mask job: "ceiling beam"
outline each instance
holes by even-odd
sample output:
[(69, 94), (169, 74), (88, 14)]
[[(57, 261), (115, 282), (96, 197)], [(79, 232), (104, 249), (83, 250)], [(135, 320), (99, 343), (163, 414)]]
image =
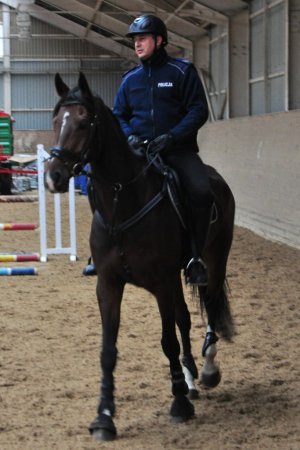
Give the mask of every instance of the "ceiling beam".
[[(172, 45), (182, 48), (192, 52), (193, 48), (192, 41), (188, 38), (189, 34), (198, 34), (202, 31), (195, 25), (190, 22), (179, 17), (174, 16), (173, 20), (169, 24), (168, 31), (169, 41)], [(143, 14), (148, 13), (159, 15), (160, 18), (165, 21), (168, 17), (169, 13), (165, 10), (161, 8), (161, 1), (160, 4), (160, 8), (144, 0), (113, 0), (112, 5), (119, 8), (126, 15), (132, 16), (132, 20), (136, 17)]]
[(228, 22), (228, 17), (225, 15), (205, 5), (201, 1), (195, 0), (193, 0), (191, 9), (190, 10), (186, 9), (185, 12), (189, 12), (190, 15), (197, 13), (196, 17), (215, 25), (226, 25)]
[[(129, 23), (125, 23), (103, 12), (94, 10), (93, 23), (101, 28), (102, 28), (123, 38), (128, 31)], [(83, 3), (76, 0), (49, 0), (51, 4), (61, 10), (68, 12), (86, 20), (89, 21), (91, 16), (91, 8), (87, 6)], [(169, 40), (171, 45), (190, 51), (192, 51), (192, 42), (179, 33), (175, 33), (169, 30)], [(128, 15), (127, 2), (114, 1), (113, 6), (119, 7), (121, 12)], [(131, 8), (140, 7), (144, 2), (141, 0), (131, 0), (129, 4)], [(181, 29), (188, 26), (188, 22), (183, 23), (181, 20), (181, 24), (177, 24), (177, 29)], [(200, 31), (198, 27), (196, 31)]]
[[(37, 19), (45, 22), (70, 33), (93, 44), (101, 47), (108, 51), (113, 53), (118, 56), (125, 59), (136, 62), (136, 57), (133, 50), (119, 43), (112, 39), (103, 36), (95, 32), (90, 30), (87, 37), (84, 37), (85, 28), (69, 20), (64, 18), (53, 12), (47, 10), (37, 5), (30, 5), (29, 14)], [(5, 0), (1, 2), (16, 9), (19, 2), (15, 0)]]

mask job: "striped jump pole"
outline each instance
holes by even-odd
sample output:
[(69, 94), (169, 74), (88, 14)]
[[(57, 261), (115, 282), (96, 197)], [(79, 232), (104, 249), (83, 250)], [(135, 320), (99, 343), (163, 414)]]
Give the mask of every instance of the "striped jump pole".
[(37, 269), (33, 267), (24, 267), (20, 268), (0, 268), (0, 276), (13, 276), (22, 275), (20, 276), (29, 275), (37, 275)]
[(4, 203), (21, 202), (37, 202), (38, 200), (38, 195), (0, 195), (0, 203)]
[(36, 261), (40, 261), (40, 257), (39, 253), (23, 253), (19, 254), (0, 254), (0, 262), (21, 262)]
[(27, 230), (34, 230), (37, 228), (35, 223), (0, 223), (0, 230), (8, 231)]

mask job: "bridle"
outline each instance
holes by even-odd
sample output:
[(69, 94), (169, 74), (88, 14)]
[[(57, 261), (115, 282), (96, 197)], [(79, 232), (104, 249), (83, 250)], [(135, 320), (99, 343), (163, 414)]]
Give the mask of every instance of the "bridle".
[[(60, 160), (65, 166), (69, 167), (69, 163), (74, 163), (73, 167), (69, 169), (71, 176), (75, 176), (80, 174), (83, 170), (85, 165), (89, 162), (89, 158), (92, 150), (92, 143), (94, 139), (97, 128), (99, 124), (99, 118), (97, 114), (94, 113), (89, 125), (89, 133), (88, 138), (84, 147), (79, 153), (75, 153), (70, 150), (58, 145), (54, 145), (54, 146), (50, 148), (50, 158), (56, 158)], [(85, 106), (88, 111), (89, 111), (86, 105), (82, 102), (76, 99), (72, 100), (66, 100), (61, 103), (60, 106), (66, 106), (74, 104), (79, 104)]]

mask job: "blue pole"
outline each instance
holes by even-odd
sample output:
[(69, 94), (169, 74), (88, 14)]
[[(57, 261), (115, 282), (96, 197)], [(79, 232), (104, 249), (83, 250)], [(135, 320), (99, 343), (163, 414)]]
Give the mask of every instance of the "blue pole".
[(35, 275), (38, 273), (36, 268), (28, 267), (24, 267), (22, 268), (0, 268), (0, 276), (5, 276), (24, 275)]

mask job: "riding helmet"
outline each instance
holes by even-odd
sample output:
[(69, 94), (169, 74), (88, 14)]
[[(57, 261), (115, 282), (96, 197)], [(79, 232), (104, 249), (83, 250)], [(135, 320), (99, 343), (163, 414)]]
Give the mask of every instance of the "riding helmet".
[(137, 34), (152, 34), (156, 36), (158, 35), (162, 36), (163, 40), (163, 45), (167, 45), (168, 41), (167, 29), (164, 23), (161, 19), (156, 16), (148, 14), (146, 14), (136, 18), (132, 23), (129, 28), (128, 33), (125, 35), (128, 37), (132, 37)]

